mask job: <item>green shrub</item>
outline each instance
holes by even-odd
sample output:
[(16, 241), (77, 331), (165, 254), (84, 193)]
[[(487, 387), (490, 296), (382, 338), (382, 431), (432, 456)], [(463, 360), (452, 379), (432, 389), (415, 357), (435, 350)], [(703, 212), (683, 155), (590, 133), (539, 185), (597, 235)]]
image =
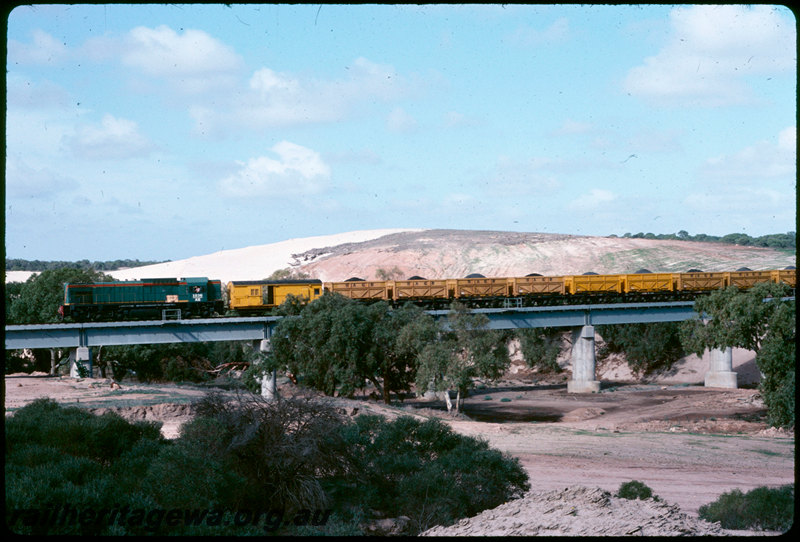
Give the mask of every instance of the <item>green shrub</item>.
[(212, 454), (204, 454), (201, 448), (185, 441), (179, 441), (174, 444), (162, 448), (159, 454), (151, 463), (142, 481), (142, 491), (153, 498), (161, 509), (192, 509), (237, 508), (245, 503), (239, 502), (249, 481), (236, 473), (234, 469), (222, 459)]
[[(102, 522), (48, 521), (35, 517), (41, 511), (59, 513), (68, 508), (75, 510), (98, 510), (134, 504), (142, 499), (138, 488), (150, 462), (164, 442), (159, 431), (159, 425), (148, 422), (130, 423), (115, 414), (95, 415), (74, 407), (62, 407), (50, 399), (39, 399), (17, 411), (5, 424), (5, 478), (6, 524), (14, 533), (35, 535), (54, 534), (83, 535), (142, 534), (136, 531)], [(19, 515), (24, 511), (34, 511), (33, 515)]]
[(140, 421), (128, 422), (116, 413), (110, 412), (97, 416), (85, 410), (75, 407), (63, 407), (49, 397), (36, 400), (18, 411), (6, 422), (6, 453), (14, 453), (14, 445), (36, 443), (52, 447), (60, 452), (82, 457), (108, 464), (141, 439), (158, 440), (162, 438), (160, 434), (160, 423)]
[[(421, 422), (407, 416), (390, 421), (378, 416), (361, 416), (352, 421), (327, 404), (303, 399), (284, 399), (268, 402), (259, 396), (240, 397), (232, 402), (212, 393), (196, 406), (197, 417), (183, 426), (179, 438), (171, 442), (161, 438), (158, 424), (141, 422), (131, 423), (113, 414), (97, 416), (74, 407), (65, 408), (48, 399), (37, 400), (6, 420), (5, 469), (6, 524), (17, 534), (116, 535), (236, 535), (292, 534), (357, 535), (376, 517), (409, 516), (408, 534), (415, 534), (435, 524), (449, 524), (503, 503), (529, 489), (527, 476), (519, 461), (489, 447), (486, 441), (459, 435), (438, 419)], [(127, 509), (154, 512), (169, 510), (219, 510), (217, 521), (191, 525), (136, 521), (124, 523), (37, 522), (19, 512), (37, 509), (61, 509), (66, 505), (78, 510)], [(284, 523), (274, 529), (266, 524), (236, 524), (232, 513), (283, 510)]]
[(558, 328), (537, 328), (535, 329), (519, 329), (517, 333), (520, 341), (520, 349), (527, 366), (543, 372), (557, 374), (563, 372), (558, 362), (558, 357), (561, 350), (561, 343), (563, 330)]
[(653, 374), (669, 370), (677, 360), (686, 355), (680, 340), (679, 323), (675, 322), (658, 322), (652, 323), (609, 325), (597, 326), (597, 331), (605, 342), (598, 350), (597, 355), (600, 360), (612, 353), (621, 353), (625, 355), (629, 367), (633, 373), (641, 376)]
[[(180, 440), (198, 453), (230, 465), (236, 474), (250, 482), (238, 491), (256, 508), (269, 509), (277, 506), (291, 512), (301, 509), (317, 509), (326, 507), (328, 498), (321, 486), (321, 481), (327, 477), (342, 474), (349, 470), (349, 456), (341, 435), (344, 418), (335, 409), (325, 404), (301, 399), (285, 398), (269, 402), (259, 395), (243, 396), (233, 402), (216, 393), (211, 393), (196, 406), (198, 418), (185, 427)], [(212, 438), (204, 428), (215, 426)], [(206, 424), (200, 431), (196, 424)], [(212, 421), (203, 422), (202, 417)]]
[(341, 502), (348, 502), (355, 508), (378, 510), (390, 517), (408, 515), (413, 535), (437, 524), (448, 525), (461, 518), (473, 516), (483, 510), (495, 507), (521, 494), (529, 488), (527, 475), (518, 460), (489, 447), (486, 441), (459, 435), (442, 422), (434, 419), (421, 422), (405, 415), (391, 422), (376, 415), (362, 415), (344, 429), (345, 439), (354, 456), (355, 473), (360, 482), (356, 484), (342, 482), (339, 486), (331, 489)]
[(780, 531), (786, 531), (792, 526), (794, 517), (794, 484), (789, 484), (777, 488), (759, 487), (745, 493), (738, 489), (724, 493), (715, 501), (699, 508), (699, 517), (710, 522), (719, 522), (722, 527), (728, 529), (758, 529)]
[(196, 383), (205, 381), (210, 379), (208, 374), (194, 367), (188, 362), (181, 357), (171, 359), (166, 362), (166, 367), (164, 370), (164, 378), (169, 381), (178, 383), (183, 382), (192, 382)]
[(5, 350), (5, 374), (10, 374), (22, 372), (29, 373), (33, 372), (33, 367), (31, 367), (31, 363), (22, 356), (22, 351), (15, 351)]
[(632, 480), (627, 482), (622, 483), (617, 493), (618, 497), (630, 500), (645, 500), (652, 497), (657, 500), (659, 498), (654, 496), (652, 490), (645, 484), (636, 480)]

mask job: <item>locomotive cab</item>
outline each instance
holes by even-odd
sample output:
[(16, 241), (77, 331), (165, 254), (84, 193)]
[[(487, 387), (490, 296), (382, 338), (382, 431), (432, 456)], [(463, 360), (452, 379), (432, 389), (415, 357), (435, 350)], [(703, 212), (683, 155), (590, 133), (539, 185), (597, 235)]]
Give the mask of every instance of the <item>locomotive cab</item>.
[(208, 301), (208, 278), (186, 278), (187, 300), (190, 302), (204, 302)]

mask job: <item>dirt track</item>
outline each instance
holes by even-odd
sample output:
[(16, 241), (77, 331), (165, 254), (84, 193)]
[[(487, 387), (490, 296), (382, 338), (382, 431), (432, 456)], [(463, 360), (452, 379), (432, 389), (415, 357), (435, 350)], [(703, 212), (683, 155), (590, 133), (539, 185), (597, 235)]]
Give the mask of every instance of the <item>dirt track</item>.
[[(736, 487), (744, 491), (763, 485), (776, 486), (794, 482), (794, 435), (767, 428), (763, 420), (764, 409), (754, 389), (723, 390), (690, 385), (605, 384), (599, 394), (567, 394), (565, 384), (534, 384), (522, 381), (507, 381), (477, 390), (464, 402), (466, 417), (450, 418), (444, 412), (443, 401), (408, 400), (401, 406), (387, 407), (374, 401), (334, 400), (349, 413), (374, 412), (392, 416), (408, 414), (443, 417), (459, 433), (486, 438), (492, 446), (519, 458), (530, 476), (532, 490), (561, 490), (573, 486), (599, 488), (614, 493), (623, 481), (638, 480), (650, 486), (657, 495), (695, 518), (699, 507)], [(110, 380), (13, 376), (5, 377), (5, 403), (7, 415), (35, 398), (48, 396), (66, 404), (77, 404), (98, 412), (112, 407), (128, 418), (161, 420), (165, 436), (176, 437), (181, 424), (191, 418), (190, 403), (206, 393), (202, 388), (168, 385), (152, 386), (123, 382), (122, 389), (112, 389)], [(293, 392), (283, 388), (284, 395)]]

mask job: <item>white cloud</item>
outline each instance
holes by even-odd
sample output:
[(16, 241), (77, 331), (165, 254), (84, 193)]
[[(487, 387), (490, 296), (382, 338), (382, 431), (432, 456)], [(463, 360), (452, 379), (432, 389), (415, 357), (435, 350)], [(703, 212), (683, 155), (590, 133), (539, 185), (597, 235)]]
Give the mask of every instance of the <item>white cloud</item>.
[[(119, 51), (123, 65), (135, 68), (152, 77), (165, 79), (173, 88), (184, 94), (199, 94), (213, 89), (228, 88), (235, 84), (235, 76), (243, 66), (242, 58), (231, 48), (203, 31), (188, 29), (181, 34), (162, 24), (158, 28), (137, 27), (130, 31)], [(103, 55), (95, 53), (98, 58)]]
[(240, 67), (241, 58), (230, 48), (202, 31), (189, 29), (180, 35), (164, 24), (154, 29), (143, 27), (137, 27), (130, 31), (129, 36), (130, 48), (122, 59), (125, 64), (136, 67), (153, 76), (207, 75), (217, 72), (227, 72)]
[(469, 194), (455, 192), (446, 195), (442, 201), (442, 209), (447, 213), (459, 211), (463, 211), (473, 209), (479, 204), (478, 200), (473, 196)]
[(30, 44), (22, 43), (12, 39), (8, 40), (8, 65), (21, 64), (50, 65), (56, 64), (68, 57), (69, 53), (68, 49), (65, 44), (59, 42), (51, 35), (39, 29), (32, 31), (34, 41)]
[(447, 128), (464, 128), (478, 126), (484, 123), (476, 117), (472, 117), (456, 111), (449, 111), (443, 115), (443, 125)]
[(69, 95), (64, 88), (50, 81), (40, 81), (15, 73), (8, 72), (6, 81), (7, 87), (7, 107), (9, 111), (16, 107), (28, 109), (43, 109), (52, 107), (62, 109), (70, 102)]
[(74, 136), (65, 137), (67, 143), (75, 155), (88, 159), (119, 159), (145, 156), (154, 150), (154, 146), (146, 137), (139, 133), (137, 123), (127, 119), (117, 118), (107, 113), (98, 125), (87, 125), (80, 127)]
[(412, 86), (390, 66), (374, 63), (360, 56), (345, 69), (346, 77), (329, 80), (297, 77), (287, 73), (279, 73), (265, 67), (258, 70), (251, 76), (246, 91), (229, 95), (229, 103), (221, 103), (218, 95), (213, 104), (197, 104), (189, 110), (196, 123), (197, 130), (205, 133), (232, 130), (333, 122), (340, 120), (357, 107), (360, 112), (371, 103), (379, 101), (390, 101), (407, 94)]
[(796, 36), (793, 23), (778, 11), (783, 9), (769, 6), (701, 5), (675, 8), (670, 15), (672, 30), (670, 41), (654, 56), (646, 58), (644, 64), (631, 69), (623, 85), (627, 92), (666, 104), (686, 103), (715, 106), (742, 103), (753, 100), (743, 76), (781, 73), (793, 69), (796, 63)]
[(566, 119), (559, 128), (552, 132), (553, 135), (577, 135), (590, 133), (594, 127), (591, 123), (581, 122), (570, 119)]
[(35, 198), (52, 196), (76, 188), (79, 184), (73, 179), (48, 168), (36, 168), (32, 167), (14, 155), (9, 155), (6, 159), (5, 183), (6, 195), (12, 198)]
[(546, 28), (542, 30), (528, 26), (521, 26), (511, 35), (511, 41), (527, 46), (547, 44), (563, 42), (569, 36), (569, 23), (567, 17), (563, 17), (556, 20)]
[(567, 207), (572, 210), (577, 211), (591, 211), (600, 208), (617, 199), (617, 196), (612, 192), (607, 190), (594, 188), (587, 193), (585, 193), (579, 196), (569, 203)]
[(318, 153), (308, 148), (283, 140), (269, 149), (279, 157), (276, 159), (265, 156), (253, 158), (246, 163), (240, 163), (240, 170), (220, 181), (220, 189), (224, 195), (236, 197), (259, 197), (268, 196), (278, 198), (289, 196), (302, 196), (320, 193), (327, 188), (331, 173), (330, 168), (322, 159)]
[(683, 204), (697, 215), (712, 221), (736, 222), (761, 231), (783, 231), (796, 221), (796, 126), (791, 126), (780, 131), (773, 139), (759, 141), (734, 153), (708, 159), (699, 172), (700, 178), (696, 188), (685, 197)]
[(787, 151), (796, 155), (797, 150), (796, 131), (796, 126), (792, 126), (784, 129), (779, 133), (778, 140), (778, 148), (782, 151)]
[(536, 158), (525, 161), (518, 161), (502, 156), (498, 160), (493, 169), (483, 180), (487, 197), (494, 195), (501, 194), (504, 199), (510, 195), (517, 196), (535, 195), (539, 197), (546, 197), (555, 193), (562, 187), (553, 171), (553, 165), (557, 170), (559, 165), (548, 159)]
[(387, 118), (387, 126), (390, 131), (395, 132), (402, 132), (404, 133), (413, 132), (418, 128), (418, 123), (416, 119), (402, 108), (397, 107), (390, 112)]
[(271, 93), (296, 93), (299, 89), (299, 82), (295, 79), (285, 75), (275, 73), (272, 69), (262, 68), (254, 73), (249, 82), (249, 87), (259, 95), (265, 97)]
[(788, 201), (784, 194), (772, 189), (758, 186), (735, 186), (720, 190), (689, 194), (684, 200), (684, 204), (691, 209), (709, 216), (720, 214), (731, 214), (742, 213), (747, 215), (751, 219), (757, 220), (758, 215), (784, 215), (794, 207), (794, 201)]
[(794, 180), (796, 169), (796, 127), (792, 126), (782, 130), (777, 136), (775, 141), (760, 141), (733, 154), (715, 157), (708, 159), (702, 168), (701, 173), (706, 177), (710, 177), (715, 182), (722, 179), (727, 183), (736, 182), (752, 183), (761, 180), (786, 178)]

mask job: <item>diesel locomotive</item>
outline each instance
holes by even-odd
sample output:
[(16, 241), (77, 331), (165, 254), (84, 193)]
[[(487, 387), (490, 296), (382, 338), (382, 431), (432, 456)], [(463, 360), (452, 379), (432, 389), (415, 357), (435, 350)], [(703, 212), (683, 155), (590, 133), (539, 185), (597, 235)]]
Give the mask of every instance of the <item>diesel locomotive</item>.
[(107, 282), (84, 284), (64, 284), (64, 304), (60, 306), (58, 312), (62, 318), (68, 317), (76, 321), (109, 320), (123, 320), (173, 317), (177, 318), (208, 317), (225, 312), (225, 307), (220, 280), (211, 280), (205, 277), (183, 278), (148, 278), (139, 280)]
[(709, 272), (694, 270), (684, 273), (652, 273), (644, 269), (628, 274), (595, 274), (552, 276), (533, 274), (522, 277), (486, 277), (474, 275), (461, 279), (425, 279), (417, 276), (407, 280), (370, 281), (354, 278), (341, 282), (323, 282), (317, 279), (229, 281), (223, 294), (221, 281), (202, 277), (179, 279), (173, 278), (86, 284), (65, 284), (65, 302), (59, 309), (60, 315), (77, 321), (100, 320), (119, 320), (174, 317), (181, 318), (218, 316), (227, 313), (244, 316), (266, 314), (292, 296), (310, 302), (330, 291), (364, 303), (382, 300), (396, 306), (409, 301), (430, 308), (446, 308), (455, 299), (473, 307), (518, 307), (554, 304), (641, 301), (687, 300), (729, 286), (747, 289), (761, 282), (785, 283), (793, 290), (796, 286), (796, 269), (791, 267), (782, 270)]

